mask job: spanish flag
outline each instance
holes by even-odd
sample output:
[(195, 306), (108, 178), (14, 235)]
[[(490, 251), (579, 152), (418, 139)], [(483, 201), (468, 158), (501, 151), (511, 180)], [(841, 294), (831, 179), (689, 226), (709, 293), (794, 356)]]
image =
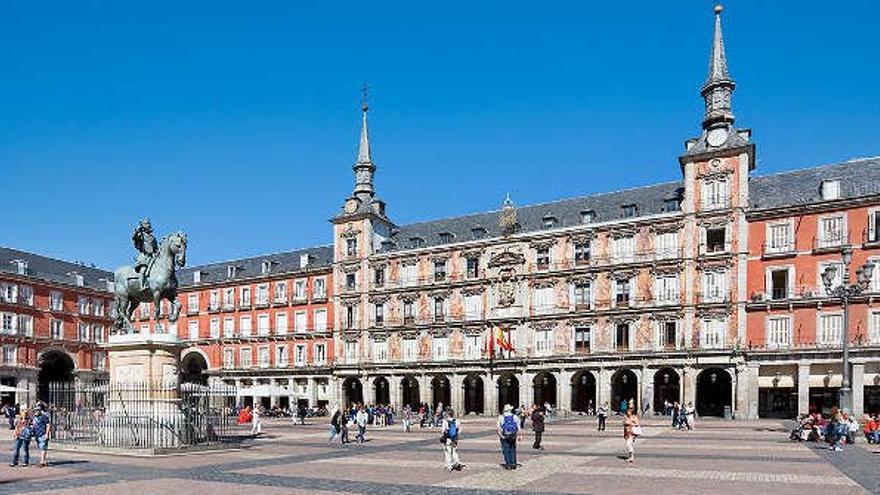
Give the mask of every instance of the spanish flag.
[(506, 339), (505, 334), (503, 328), (499, 326), (497, 329), (496, 339), (495, 340), (498, 346), (502, 349), (512, 352), (514, 351), (513, 347), (510, 342)]

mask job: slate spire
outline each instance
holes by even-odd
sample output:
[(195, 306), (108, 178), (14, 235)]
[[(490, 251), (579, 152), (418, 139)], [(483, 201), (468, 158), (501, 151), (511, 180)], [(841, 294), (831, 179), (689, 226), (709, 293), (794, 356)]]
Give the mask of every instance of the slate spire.
[(734, 116), (731, 110), (731, 98), (736, 84), (730, 77), (725, 52), (721, 20), (721, 13), (723, 9), (721, 5), (716, 5), (714, 9), (715, 17), (715, 23), (712, 48), (709, 64), (707, 80), (701, 90), (705, 103), (705, 114), (702, 125), (704, 129), (720, 127), (730, 127), (734, 121)]
[(364, 201), (370, 199), (374, 196), (373, 181), (373, 176), (376, 168), (372, 161), (370, 147), (367, 115), (369, 108), (367, 102), (367, 86), (364, 85), (363, 95), (361, 107), (362, 113), (362, 124), (357, 159), (353, 167), (355, 174), (355, 181), (354, 196), (359, 198)]

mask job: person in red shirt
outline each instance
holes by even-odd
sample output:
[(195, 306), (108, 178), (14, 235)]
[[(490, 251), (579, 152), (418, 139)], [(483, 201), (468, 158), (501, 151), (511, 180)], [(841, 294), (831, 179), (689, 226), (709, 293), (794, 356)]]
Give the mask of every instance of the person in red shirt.
[(878, 431), (878, 424), (874, 417), (869, 417), (867, 421), (865, 421), (863, 431), (869, 443), (876, 443), (880, 442), (880, 431)]

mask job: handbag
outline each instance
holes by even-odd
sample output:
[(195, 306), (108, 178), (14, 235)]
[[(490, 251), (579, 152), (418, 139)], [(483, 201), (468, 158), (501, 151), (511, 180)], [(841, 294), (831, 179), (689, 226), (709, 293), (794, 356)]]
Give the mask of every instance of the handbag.
[(641, 426), (637, 425), (632, 427), (631, 431), (634, 436), (640, 436), (643, 434), (643, 430)]

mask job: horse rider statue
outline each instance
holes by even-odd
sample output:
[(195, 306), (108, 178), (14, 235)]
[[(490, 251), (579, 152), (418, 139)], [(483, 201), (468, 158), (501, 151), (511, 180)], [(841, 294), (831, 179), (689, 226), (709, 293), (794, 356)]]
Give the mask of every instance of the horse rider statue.
[(147, 277), (156, 255), (158, 248), (158, 244), (151, 225), (149, 218), (145, 217), (133, 232), (132, 239), (135, 248), (138, 252), (134, 265), (135, 272), (139, 274), (140, 278), (140, 285), (142, 290), (146, 289), (147, 281)]

